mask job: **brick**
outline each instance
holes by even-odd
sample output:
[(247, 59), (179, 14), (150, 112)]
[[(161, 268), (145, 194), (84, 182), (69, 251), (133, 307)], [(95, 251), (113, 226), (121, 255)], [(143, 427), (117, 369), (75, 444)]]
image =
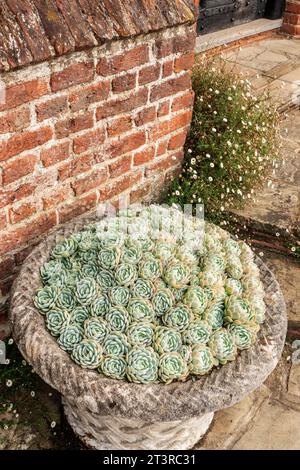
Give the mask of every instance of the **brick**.
[(15, 262), (13, 257), (7, 257), (7, 258), (1, 261), (0, 262), (0, 279), (4, 279), (13, 274), (15, 266)]
[(143, 65), (149, 61), (149, 49), (148, 45), (141, 45), (113, 57), (108, 60), (104, 58), (100, 59), (97, 65), (97, 74), (106, 76), (109, 75), (113, 75), (120, 72), (130, 70), (139, 65)]
[(89, 107), (89, 105), (98, 102), (100, 102), (107, 99), (110, 91), (110, 81), (102, 81), (102, 82), (84, 87), (81, 87), (79, 91), (74, 92), (70, 94), (69, 99), (70, 107), (73, 112), (83, 110)]
[(2, 179), (4, 185), (9, 184), (29, 174), (33, 173), (37, 160), (37, 155), (26, 155), (21, 157), (20, 157), (13, 160), (9, 160), (2, 165), (3, 172)]
[(300, 15), (300, 2), (286, 2), (285, 11), (286, 12), (288, 12), (298, 14)]
[(290, 13), (286, 12), (284, 18), (284, 23), (287, 23), (293, 25), (299, 25), (300, 23), (300, 14), (298, 14)]
[(179, 133), (175, 135), (170, 138), (168, 146), (168, 150), (175, 150), (179, 148), (182, 148), (185, 142), (187, 133), (187, 130), (184, 131)]
[(56, 123), (55, 128), (56, 137), (59, 139), (67, 137), (71, 134), (93, 127), (93, 112), (86, 112), (86, 113), (76, 116), (71, 117)]
[(188, 108), (192, 106), (194, 101), (194, 92), (191, 91), (181, 96), (174, 98), (172, 105), (172, 112), (175, 112), (185, 108)]
[(131, 173), (126, 175), (119, 179), (112, 182), (102, 189), (100, 191), (100, 201), (106, 201), (111, 199), (127, 190), (132, 187), (136, 184), (141, 181), (142, 177), (142, 171), (138, 171), (135, 173)]
[(185, 90), (190, 89), (191, 83), (190, 72), (183, 75), (166, 81), (154, 86), (152, 89), (150, 96), (150, 102), (156, 101), (162, 98), (170, 96)]
[(151, 192), (151, 184), (149, 183), (145, 184), (143, 184), (143, 185), (137, 188), (132, 190), (130, 194), (130, 204), (133, 204), (141, 201), (148, 196)]
[(99, 128), (92, 131), (86, 133), (78, 137), (74, 138), (73, 143), (73, 147), (74, 153), (79, 154), (87, 151), (92, 148), (96, 148), (103, 144), (105, 139), (105, 132), (103, 128)]
[(76, 158), (64, 164), (59, 168), (58, 175), (58, 179), (61, 181), (74, 177), (80, 174), (88, 171), (92, 168), (94, 161), (93, 154), (88, 154)]
[(175, 73), (178, 73), (185, 70), (189, 70), (193, 67), (195, 56), (194, 52), (193, 51), (179, 57), (175, 59), (174, 65), (174, 69)]
[(35, 218), (28, 223), (17, 228), (15, 227), (11, 230), (4, 233), (0, 240), (0, 254), (6, 253), (12, 249), (26, 243), (27, 244), (52, 228), (53, 228), (56, 223), (56, 215), (54, 211), (49, 213), (40, 215)]
[(90, 211), (96, 206), (97, 202), (97, 193), (95, 192), (80, 198), (76, 198), (75, 200), (64, 205), (59, 209), (59, 223), (63, 223), (73, 219), (73, 218), (81, 215)]
[(112, 89), (114, 93), (119, 93), (127, 91), (132, 90), (135, 88), (136, 84), (136, 80), (137, 74), (135, 73), (130, 73), (114, 78), (112, 81)]
[(48, 81), (45, 79), (37, 79), (28, 81), (6, 86), (5, 103), (0, 104), (0, 111), (11, 109), (32, 101), (48, 93)]
[(48, 210), (52, 208), (56, 208), (60, 205), (65, 201), (70, 198), (74, 195), (73, 191), (69, 185), (65, 185), (67, 186), (61, 186), (57, 188), (53, 191), (46, 195), (42, 198), (43, 206), (43, 210)]
[(20, 204), (9, 209), (9, 217), (10, 223), (15, 224), (19, 223), (20, 222), (25, 219), (27, 219), (34, 215), (37, 211), (36, 205), (34, 203), (28, 202), (26, 203)]
[(50, 83), (52, 91), (57, 91), (71, 87), (71, 86), (89, 82), (94, 78), (94, 66), (93, 62), (81, 62), (70, 66), (59, 72), (52, 73), (50, 80)]
[(165, 78), (173, 74), (174, 60), (172, 59), (167, 61), (162, 64), (162, 78)]
[(284, 23), (283, 23), (282, 27), (283, 31), (284, 31), (289, 34), (295, 36), (300, 36), (300, 25), (295, 25)]
[(154, 141), (154, 142), (159, 139), (170, 133), (170, 120), (168, 119), (161, 122), (159, 122), (155, 123), (153, 127), (149, 130), (149, 137), (150, 141)]
[(64, 142), (41, 151), (40, 158), (44, 166), (45, 167), (49, 167), (69, 158), (70, 153), (69, 152), (69, 142)]
[(168, 140), (165, 140), (160, 142), (159, 141), (156, 152), (156, 157), (158, 157), (166, 153), (167, 151), (168, 144)]
[(156, 65), (151, 65), (144, 68), (139, 71), (139, 85), (142, 85), (158, 80), (160, 75), (160, 65), (158, 64), (154, 64)]
[(60, 96), (46, 101), (37, 105), (36, 106), (37, 120), (42, 121), (50, 118), (55, 117), (67, 112), (68, 108), (68, 101), (66, 96)]
[(143, 88), (125, 98), (121, 98), (113, 100), (107, 102), (97, 109), (96, 114), (96, 119), (99, 120), (119, 114), (129, 112), (135, 109), (146, 105), (148, 98), (148, 90), (145, 88)]
[(163, 39), (157, 40), (154, 46), (154, 53), (158, 59), (163, 58), (175, 53), (182, 53), (192, 51), (194, 50), (195, 44), (196, 34), (194, 30), (186, 31), (182, 36), (177, 36), (167, 41)]
[(125, 117), (118, 118), (113, 120), (112, 122), (108, 123), (108, 136), (110, 137), (114, 137), (132, 129), (133, 125), (131, 116), (123, 116)]
[(13, 136), (5, 141), (0, 142), (0, 161), (6, 160), (11, 157), (20, 153), (26, 150), (29, 150), (39, 146), (45, 143), (51, 139), (53, 135), (51, 127), (44, 127), (33, 131), (26, 131), (22, 133)]
[(22, 185), (15, 189), (3, 190), (0, 187), (0, 208), (4, 207), (15, 202), (25, 198), (33, 194), (36, 188), (36, 184), (31, 183), (27, 183)]
[(154, 147), (151, 147), (139, 152), (137, 152), (134, 156), (134, 165), (137, 166), (146, 163), (150, 161), (154, 158), (155, 152), (155, 151)]
[(6, 214), (3, 208), (2, 210), (1, 208), (0, 213), (0, 231), (4, 230), (6, 228), (7, 224), (7, 219)]
[(117, 141), (111, 143), (108, 153), (112, 158), (123, 155), (132, 151), (140, 147), (146, 143), (146, 136), (145, 131), (139, 131), (135, 133), (125, 137)]
[(71, 184), (73, 190), (76, 196), (80, 196), (84, 193), (88, 192), (92, 189), (98, 188), (100, 186), (108, 179), (108, 172), (106, 167), (104, 168), (100, 168), (96, 170), (84, 177), (76, 180)]
[(170, 102), (168, 99), (167, 101), (160, 103), (158, 107), (157, 113), (157, 117), (162, 117), (168, 115), (170, 111)]
[(28, 107), (14, 110), (7, 112), (0, 117), (0, 134), (15, 132), (21, 129), (27, 128), (30, 124), (30, 111)]
[(155, 106), (151, 106), (153, 107), (148, 107), (138, 112), (134, 119), (135, 121), (136, 126), (139, 127), (144, 125), (155, 120), (157, 116), (156, 115), (156, 110)]
[(167, 156), (154, 163), (146, 169), (146, 177), (152, 177), (152, 176), (168, 169), (178, 164), (178, 162), (177, 161), (172, 159), (171, 156)]
[(132, 161), (132, 155), (126, 155), (120, 158), (119, 158), (115, 161), (109, 165), (109, 170), (111, 178), (114, 178), (120, 176), (125, 173), (126, 173), (131, 169)]
[(172, 132), (186, 126), (190, 124), (192, 115), (192, 110), (187, 110), (173, 117), (170, 121), (170, 128), (169, 126), (170, 132)]

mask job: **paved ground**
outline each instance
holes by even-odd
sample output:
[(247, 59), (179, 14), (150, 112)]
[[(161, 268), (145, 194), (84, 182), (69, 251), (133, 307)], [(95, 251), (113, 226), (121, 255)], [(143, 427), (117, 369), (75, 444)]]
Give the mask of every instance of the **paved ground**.
[[(300, 449), (300, 365), (291, 363), (291, 340), (300, 333), (300, 261), (277, 252), (264, 250), (264, 259), (278, 278), (286, 300), (290, 327), (290, 333), (281, 362), (266, 382), (257, 390), (239, 404), (216, 414), (212, 425), (205, 437), (195, 448), (200, 449)], [(276, 99), (281, 110), (288, 110), (292, 104), (295, 109), (282, 121), (283, 157), (285, 164), (281, 165), (274, 179), (274, 188), (263, 188), (259, 202), (237, 213), (242, 223), (246, 222), (249, 229), (258, 230), (276, 236), (276, 233), (289, 231), (296, 233), (299, 226), (300, 200), (299, 196), (300, 178), (300, 112), (296, 102), (300, 87), (300, 42), (283, 39), (262, 40), (239, 51), (233, 51), (226, 55), (229, 66), (233, 65), (252, 77), (252, 81), (257, 89), (268, 86), (274, 99)], [(7, 379), (12, 379), (11, 387), (0, 387), (0, 449), (76, 449), (84, 447), (74, 435), (63, 417), (59, 396), (30, 371), (29, 367), (22, 365), (20, 357), (15, 356), (16, 365), (10, 367)]]

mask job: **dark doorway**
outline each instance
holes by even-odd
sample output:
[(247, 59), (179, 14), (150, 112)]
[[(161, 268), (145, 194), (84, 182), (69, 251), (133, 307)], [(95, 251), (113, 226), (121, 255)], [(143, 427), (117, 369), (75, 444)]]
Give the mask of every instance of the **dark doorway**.
[(264, 17), (272, 19), (281, 18), (284, 7), (284, 0), (200, 0), (198, 24), (198, 34), (205, 34), (255, 20)]

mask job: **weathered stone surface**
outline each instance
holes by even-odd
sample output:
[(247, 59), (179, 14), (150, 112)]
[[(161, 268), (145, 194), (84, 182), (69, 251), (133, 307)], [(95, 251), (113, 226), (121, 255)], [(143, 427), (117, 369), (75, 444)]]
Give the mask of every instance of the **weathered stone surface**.
[(100, 1), (96, 0), (36, 0), (20, 2), (13, 0), (0, 0), (0, 38), (1, 42), (0, 63), (0, 71), (8, 71), (35, 62), (39, 62), (54, 56), (58, 56), (109, 41), (125, 37), (130, 37), (155, 31), (181, 24), (194, 22), (195, 16), (195, 7), (194, 0), (154, 0), (150, 2), (146, 0), (106, 0)]
[(32, 299), (37, 288), (41, 286), (39, 267), (46, 261), (53, 246), (61, 239), (73, 232), (81, 229), (89, 222), (97, 219), (91, 217), (87, 219), (78, 219), (72, 223), (63, 227), (51, 235), (35, 249), (25, 262), (13, 289), (10, 314), (14, 337), (23, 355), (42, 378), (65, 396), (69, 407), (78, 409), (81, 416), (92, 413), (101, 416), (111, 416), (115, 419), (132, 419), (149, 425), (154, 422), (164, 422), (186, 420), (208, 414), (238, 402), (263, 382), (275, 367), (281, 354), (286, 334), (286, 317), (284, 301), (278, 283), (265, 265), (257, 258), (265, 288), (268, 308), (267, 318), (261, 329), (256, 343), (249, 351), (242, 351), (235, 361), (194, 382), (190, 380), (184, 383), (174, 383), (167, 386), (152, 384), (141, 387), (130, 383), (104, 378), (93, 371), (85, 370), (75, 364), (65, 352), (61, 350), (44, 326), (44, 320), (33, 305)]

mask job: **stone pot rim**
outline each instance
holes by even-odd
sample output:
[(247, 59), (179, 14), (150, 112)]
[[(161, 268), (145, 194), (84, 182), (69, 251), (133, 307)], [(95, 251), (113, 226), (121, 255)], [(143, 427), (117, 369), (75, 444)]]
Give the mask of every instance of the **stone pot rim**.
[(37, 288), (41, 286), (39, 268), (48, 258), (52, 247), (62, 239), (74, 232), (82, 230), (86, 224), (95, 222), (101, 218), (95, 213), (81, 217), (60, 227), (39, 243), (25, 260), (18, 276), (13, 284), (9, 315), (13, 336), (22, 354), (44, 381), (57, 390), (71, 403), (80, 408), (97, 414), (117, 416), (145, 422), (164, 421), (173, 421), (190, 418), (231, 406), (240, 401), (263, 382), (276, 366), (283, 351), (287, 328), (287, 322), (285, 302), (279, 285), (270, 269), (257, 256), (255, 260), (260, 269), (261, 277), (266, 292), (267, 314), (254, 346), (248, 350), (241, 351), (235, 361), (229, 363), (194, 381), (176, 382), (169, 385), (157, 384), (142, 385), (103, 377), (95, 371), (83, 369), (72, 361), (69, 354), (60, 349), (54, 337), (46, 330), (43, 317), (34, 306), (32, 299)]

